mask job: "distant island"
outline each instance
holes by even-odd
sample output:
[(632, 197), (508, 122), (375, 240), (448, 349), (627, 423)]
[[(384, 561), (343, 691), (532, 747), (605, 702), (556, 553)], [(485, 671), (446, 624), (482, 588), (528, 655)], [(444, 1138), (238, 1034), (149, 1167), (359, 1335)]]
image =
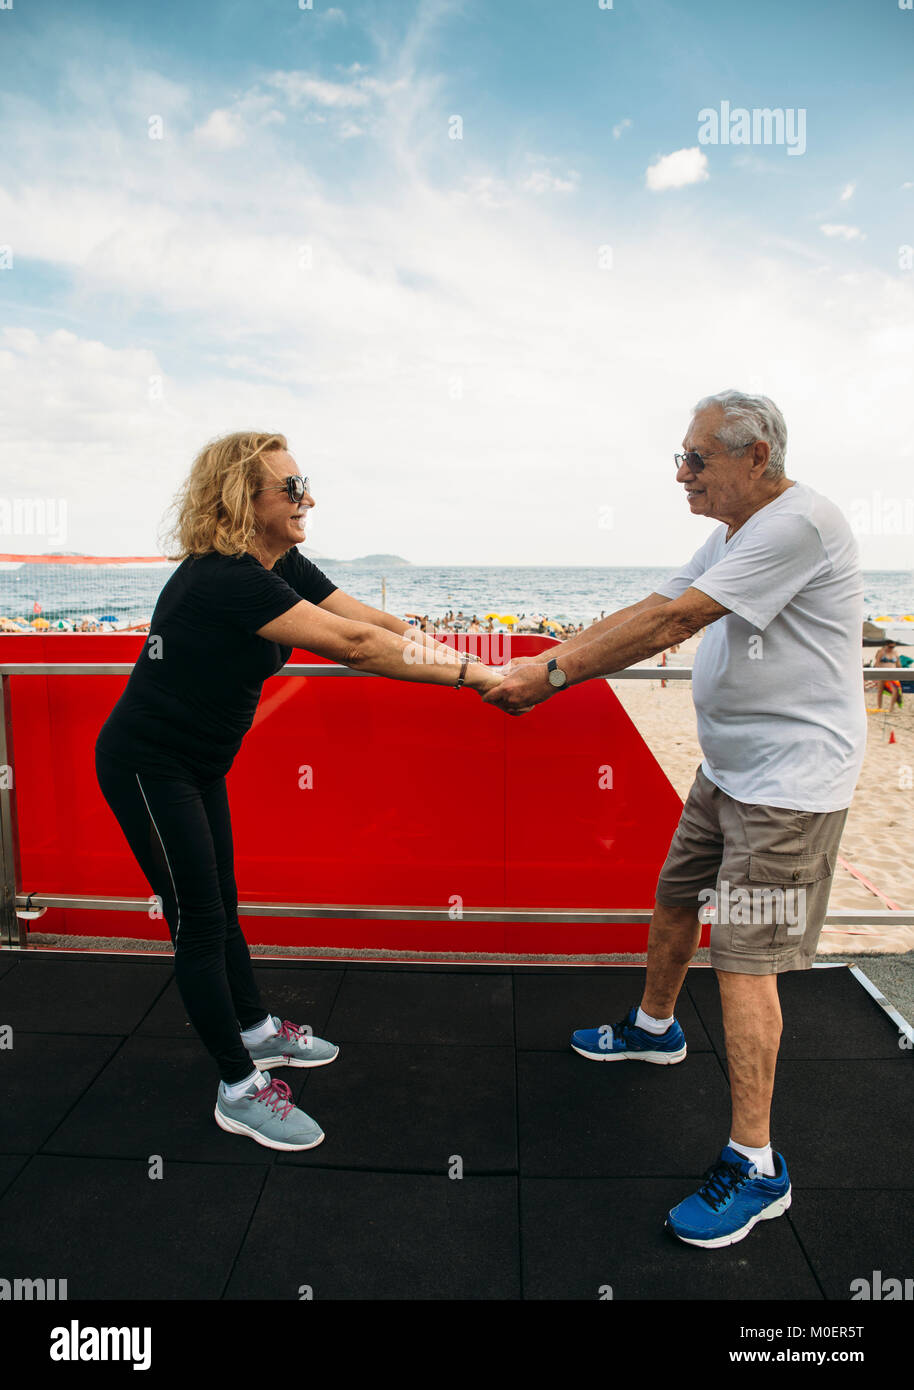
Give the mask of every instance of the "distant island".
[(307, 548), (303, 547), (303, 553), (314, 562), (323, 565), (338, 565), (342, 564), (376, 568), (397, 568), (411, 565), (410, 561), (400, 556), (388, 554), (372, 554), (348, 560), (337, 559), (328, 557)]

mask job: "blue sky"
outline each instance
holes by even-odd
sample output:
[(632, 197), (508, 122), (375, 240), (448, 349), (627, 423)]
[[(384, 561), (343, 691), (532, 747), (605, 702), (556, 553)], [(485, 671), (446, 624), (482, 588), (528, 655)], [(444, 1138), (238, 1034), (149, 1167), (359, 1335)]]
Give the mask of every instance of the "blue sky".
[[(486, 3), (277, 3), (16, 3), (0, 15), (4, 144), (0, 180), (0, 242), (13, 256), (1, 274), (3, 407), (0, 418), (7, 495), (64, 499), (69, 520), (66, 542), (12, 534), (0, 549), (156, 553), (156, 524), (203, 441), (237, 428), (282, 429), (318, 496), (308, 544), (337, 557), (390, 549), (420, 563), (677, 564), (703, 541), (710, 523), (693, 520), (673, 479), (672, 459), (697, 398), (733, 385), (773, 396), (788, 419), (788, 474), (824, 491), (852, 513), (867, 566), (911, 568), (914, 271), (903, 262), (914, 237), (914, 13), (886, 0), (756, 4), (490, 0)], [(805, 112), (805, 147), (699, 143), (699, 111), (730, 107)]]

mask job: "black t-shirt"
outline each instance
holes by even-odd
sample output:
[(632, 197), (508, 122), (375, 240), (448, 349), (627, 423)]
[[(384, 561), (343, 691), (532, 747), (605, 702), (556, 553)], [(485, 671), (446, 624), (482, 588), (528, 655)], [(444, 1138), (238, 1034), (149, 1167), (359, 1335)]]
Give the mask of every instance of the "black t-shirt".
[(165, 584), (156, 603), (149, 634), (124, 691), (100, 731), (97, 749), (139, 772), (190, 773), (200, 778), (215, 778), (227, 772), (253, 720), (264, 680), (281, 669), (293, 650), (255, 635), (258, 629), (304, 600), (318, 605), (338, 587), (293, 546), (269, 571), (252, 555), (228, 556), (214, 551), (186, 558)]

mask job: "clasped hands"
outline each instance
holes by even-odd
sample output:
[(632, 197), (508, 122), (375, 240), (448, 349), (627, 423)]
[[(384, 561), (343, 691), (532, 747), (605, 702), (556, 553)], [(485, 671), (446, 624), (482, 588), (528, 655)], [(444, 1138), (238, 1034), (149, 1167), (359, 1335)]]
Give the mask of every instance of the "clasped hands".
[(548, 682), (545, 664), (532, 657), (520, 657), (513, 659), (503, 667), (488, 668), (499, 678), (483, 697), (485, 702), (496, 706), (508, 714), (517, 715), (525, 713), (555, 694), (555, 688)]

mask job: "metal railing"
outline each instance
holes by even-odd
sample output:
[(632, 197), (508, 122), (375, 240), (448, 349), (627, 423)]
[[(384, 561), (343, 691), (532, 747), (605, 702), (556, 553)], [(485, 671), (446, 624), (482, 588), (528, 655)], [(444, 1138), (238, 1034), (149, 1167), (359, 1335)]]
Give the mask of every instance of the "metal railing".
[[(22, 891), (14, 779), (10, 774), (13, 762), (11, 714), (8, 696), (8, 679), (15, 675), (130, 675), (133, 662), (89, 663), (14, 663), (0, 663), (0, 914), (0, 947), (23, 947), (27, 936), (20, 932), (20, 913), (52, 907), (88, 910), (149, 911), (149, 898), (28, 892)], [(365, 918), (383, 920), (454, 922), (449, 908), (354, 904), (344, 905), (245, 901), (238, 904), (239, 915), (315, 918)], [(602, 925), (648, 923), (652, 917), (652, 909), (619, 909), (599, 911), (557, 909), (528, 910), (493, 908), (462, 911), (461, 920), (470, 923), (568, 923)], [(824, 923), (835, 926), (878, 925), (914, 925), (914, 912), (880, 908), (865, 912), (840, 909), (829, 912)], [(691, 680), (692, 667), (657, 666), (628, 668), (606, 675), (606, 680)], [(286, 664), (278, 675), (297, 677), (365, 677), (371, 674), (332, 664)], [(909, 676), (913, 668), (863, 668), (863, 675), (879, 679)]]

